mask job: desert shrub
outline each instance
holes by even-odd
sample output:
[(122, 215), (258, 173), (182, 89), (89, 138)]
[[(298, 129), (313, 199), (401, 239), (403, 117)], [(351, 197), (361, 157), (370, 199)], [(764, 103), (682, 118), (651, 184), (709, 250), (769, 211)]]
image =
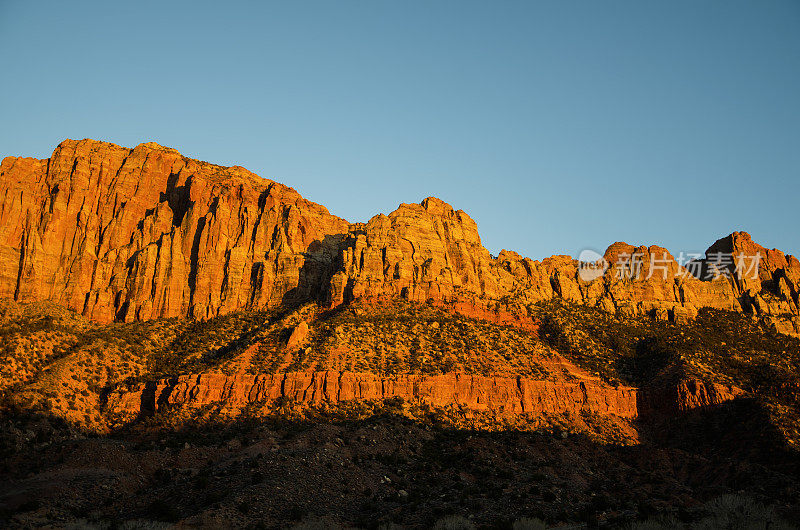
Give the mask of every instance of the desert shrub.
[(530, 308), (540, 321), (539, 336), (547, 344), (583, 367), (598, 372), (605, 380), (637, 384), (646, 383), (669, 366), (678, 367), (690, 376), (712, 376), (717, 382), (731, 384), (786, 400), (796, 395), (800, 384), (796, 374), (800, 365), (800, 340), (777, 333), (764, 323), (738, 312), (706, 308), (701, 309), (695, 320), (685, 324), (657, 321), (647, 317), (621, 317), (593, 308), (556, 300), (537, 303)]
[(338, 530), (342, 528), (339, 524), (334, 523), (327, 519), (314, 517), (309, 517), (294, 525), (292, 530)]
[(84, 518), (80, 518), (67, 524), (62, 527), (66, 530), (100, 530), (104, 527), (96, 523), (90, 521)]
[(474, 530), (476, 527), (470, 520), (462, 516), (454, 515), (449, 516), (437, 520), (433, 527), (433, 530)]
[[(729, 494), (717, 498), (710, 501), (703, 506), (704, 516), (690, 527), (694, 530), (714, 530), (722, 528), (729, 530), (780, 530), (796, 528), (780, 518), (773, 507), (762, 504), (749, 497), (741, 495)], [(661, 515), (627, 526), (631, 530), (667, 530), (684, 528), (684, 525), (672, 516), (665, 516)]]
[(110, 525), (106, 522), (97, 522), (88, 520), (84, 518), (79, 518), (77, 520), (67, 523), (62, 528), (66, 530), (107, 530), (111, 529), (120, 530), (167, 530), (175, 527), (174, 525), (158, 521), (146, 520), (140, 520), (116, 521)]
[(166, 530), (174, 527), (173, 525), (157, 521), (143, 520), (131, 520), (120, 523), (118, 526), (119, 530)]
[(729, 494), (719, 497), (707, 503), (704, 507), (708, 514), (693, 527), (699, 530), (711, 530), (721, 528), (732, 530), (777, 530), (793, 528), (777, 516), (773, 507), (764, 505), (746, 496)]
[(545, 530), (548, 528), (547, 524), (539, 519), (535, 518), (522, 518), (515, 521), (512, 526), (512, 530)]
[(679, 530), (684, 528), (684, 525), (673, 516), (669, 515), (665, 516), (664, 515), (633, 523), (627, 527), (630, 530)]

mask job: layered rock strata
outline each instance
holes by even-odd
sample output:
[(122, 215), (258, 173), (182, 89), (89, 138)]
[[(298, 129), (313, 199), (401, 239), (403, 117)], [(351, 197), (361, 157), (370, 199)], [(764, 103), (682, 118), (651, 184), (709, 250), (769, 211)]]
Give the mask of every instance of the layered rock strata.
[[(743, 311), (766, 317), (783, 333), (800, 334), (800, 263), (795, 257), (761, 247), (742, 231), (717, 241), (695, 265), (676, 259), (662, 247), (614, 243), (603, 256), (610, 267), (600, 276), (587, 282), (579, 272), (581, 264), (568, 256), (554, 256), (538, 262), (506, 250), (495, 258), (482, 246), (476, 223), (467, 214), (431, 197), (418, 204), (403, 204), (389, 215), (377, 215), (366, 223), (350, 224), (300, 196), (293, 189), (255, 175), (240, 167), (222, 167), (186, 158), (174, 150), (150, 143), (131, 149), (92, 140), (66, 140), (45, 160), (9, 157), (0, 164), (0, 294), (22, 302), (49, 299), (101, 322), (183, 316), (206, 318), (232, 311), (314, 301), (335, 305), (360, 297), (401, 297), (412, 300), (458, 301), (488, 314), (528, 316), (528, 304), (556, 297), (624, 314), (645, 315), (678, 321), (692, 318), (702, 306)], [(741, 279), (734, 274), (707, 274), (715, 260), (730, 264), (740, 255), (758, 256), (758, 271)], [(637, 275), (620, 274), (617, 264), (635, 255)], [(733, 272), (731, 265), (713, 270)]]
[(596, 381), (557, 381), (537, 380), (521, 377), (495, 377), (450, 373), (430, 376), (411, 374), (385, 378), (369, 373), (326, 371), (253, 375), (195, 374), (117, 388), (109, 395), (106, 410), (112, 414), (129, 419), (176, 407), (197, 408), (208, 405), (219, 405), (232, 413), (252, 404), (268, 405), (278, 399), (311, 405), (326, 403), (334, 404), (354, 400), (379, 400), (401, 398), (410, 402), (440, 407), (455, 406), (477, 411), (491, 411), (501, 414), (579, 414), (583, 412), (630, 419), (650, 414), (679, 412), (719, 404), (741, 395), (741, 390), (693, 380), (679, 383), (674, 389), (661, 391), (655, 401), (652, 394), (632, 387), (612, 387)]

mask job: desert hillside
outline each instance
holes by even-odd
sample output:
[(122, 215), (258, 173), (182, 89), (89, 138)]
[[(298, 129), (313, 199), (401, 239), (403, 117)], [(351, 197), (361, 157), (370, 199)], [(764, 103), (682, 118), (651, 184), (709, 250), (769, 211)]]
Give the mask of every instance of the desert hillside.
[[(684, 263), (659, 246), (613, 243), (602, 258), (609, 267), (587, 278), (585, 265), (566, 255), (535, 261), (507, 250), (494, 257), (482, 245), (477, 226), (468, 214), (432, 197), (356, 224), (340, 219), (287, 186), (261, 178), (240, 167), (222, 167), (184, 157), (176, 151), (150, 142), (131, 149), (93, 140), (65, 140), (47, 160), (7, 157), (0, 167), (0, 477), (0, 522), (9, 527), (140, 528), (179, 526), (262, 528), (306, 527), (428, 528), (438, 522), (494, 528), (677, 526), (711, 528), (735, 516), (780, 528), (800, 518), (800, 338), (800, 261), (759, 245), (744, 231), (714, 241), (704, 256)], [(619, 275), (622, 256), (638, 256), (637, 275)], [(740, 256), (756, 257), (756, 269), (737, 275)]]

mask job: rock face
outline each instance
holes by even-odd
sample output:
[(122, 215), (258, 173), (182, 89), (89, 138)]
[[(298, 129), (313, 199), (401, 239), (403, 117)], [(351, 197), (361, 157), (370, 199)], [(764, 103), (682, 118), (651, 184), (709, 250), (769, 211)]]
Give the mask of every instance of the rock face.
[(261, 307), (309, 297), (338, 252), (338, 234), (347, 233), (349, 223), (332, 215), (323, 207), (305, 200), (291, 188), (260, 178), (240, 167), (225, 168), (185, 158), (176, 151), (151, 143), (128, 149), (104, 142), (67, 140), (58, 146), (48, 161), (7, 157), (0, 167), (0, 295), (24, 301), (49, 299), (99, 321), (144, 319), (178, 316), (204, 318), (246, 307)]
[[(528, 315), (524, 305), (556, 297), (626, 315), (650, 315), (663, 320), (684, 321), (694, 317), (699, 309), (705, 307), (748, 312), (768, 317), (778, 331), (796, 335), (800, 332), (799, 302), (800, 282), (800, 262), (794, 257), (756, 245), (747, 233), (736, 232), (711, 246), (702, 261), (680, 263), (664, 248), (656, 246), (635, 246), (620, 242), (612, 244), (603, 255), (608, 267), (603, 276), (585, 282), (579, 273), (581, 264), (570, 256), (553, 256), (538, 262), (504, 249), (495, 259), (481, 245), (474, 221), (467, 215), (434, 198), (427, 198), (419, 205), (402, 205), (388, 216), (377, 215), (365, 225), (354, 225), (344, 243), (340, 269), (333, 275), (328, 292), (332, 306), (354, 298), (376, 296), (398, 296), (413, 300), (447, 300), (489, 307), (496, 312)], [(729, 264), (720, 274), (708, 274), (714, 262)], [(740, 255), (747, 259), (739, 275), (735, 269)]]
[(538, 380), (521, 377), (495, 377), (450, 373), (432, 376), (407, 374), (385, 379), (370, 373), (320, 371), (254, 375), (196, 374), (117, 388), (109, 396), (106, 407), (107, 411), (123, 419), (131, 420), (166, 408), (183, 407), (195, 408), (216, 404), (233, 413), (251, 404), (269, 405), (278, 398), (304, 404), (338, 403), (351, 400), (380, 400), (399, 397), (407, 401), (440, 407), (456, 406), (478, 411), (491, 411), (502, 414), (579, 414), (583, 412), (630, 419), (661, 414), (672, 414), (716, 405), (732, 400), (743, 394), (742, 390), (696, 380), (683, 381), (655, 392), (624, 386), (612, 387), (595, 380), (565, 381)]
[(354, 225), (342, 251), (342, 268), (332, 279), (331, 297), (334, 304), (351, 297), (390, 295), (418, 301), (452, 298), (457, 291), (464, 290), (497, 296), (496, 276), (493, 272), (493, 261), (488, 251), (482, 247), (476, 224), (464, 211), (457, 211), (439, 199), (429, 197), (420, 204), (401, 204), (397, 210), (388, 215), (377, 215), (365, 224)]
[(304, 320), (295, 327), (290, 336), (287, 343), (286, 348), (289, 351), (295, 351), (302, 345), (309, 333), (309, 328), (308, 324)]
[(670, 416), (693, 409), (709, 407), (724, 403), (745, 395), (742, 389), (715, 383), (705, 382), (694, 379), (680, 381), (676, 384), (668, 385), (639, 392), (638, 406), (641, 413), (646, 416), (661, 415)]
[(636, 416), (636, 389), (624, 387), (614, 388), (582, 382), (558, 382), (535, 380), (518, 377), (489, 377), (451, 373), (433, 376), (407, 374), (391, 378), (382, 378), (370, 373), (336, 372), (291, 372), (278, 374), (226, 376), (221, 374), (187, 375), (119, 390), (110, 395), (107, 408), (110, 412), (128, 416), (172, 406), (198, 407), (219, 402), (232, 410), (238, 410), (252, 403), (267, 402), (280, 398), (307, 404), (336, 403), (351, 400), (376, 400), (399, 397), (409, 401), (439, 406), (456, 405), (479, 411), (491, 410), (496, 412), (541, 414), (546, 413), (579, 413), (583, 410), (629, 418)]
[[(403, 204), (389, 215), (377, 215), (366, 223), (349, 224), (285, 186), (257, 176), (240, 167), (222, 167), (189, 159), (170, 149), (151, 143), (128, 149), (104, 142), (66, 140), (45, 160), (8, 157), (0, 165), (0, 295), (23, 301), (49, 299), (99, 321), (146, 319), (179, 316), (205, 318), (243, 308), (270, 307), (313, 300), (333, 306), (358, 297), (399, 297), (422, 301), (454, 302), (479, 313), (528, 317), (527, 304), (556, 297), (613, 311), (679, 321), (693, 317), (702, 306), (751, 312), (768, 318), (780, 332), (800, 334), (800, 263), (797, 258), (756, 245), (746, 233), (736, 232), (712, 245), (703, 259), (681, 264), (663, 248), (613, 243), (604, 254), (609, 267), (602, 276), (587, 282), (580, 278), (580, 263), (568, 256), (554, 256), (538, 262), (504, 250), (495, 258), (482, 246), (475, 222), (465, 213), (431, 197), (417, 204)], [(752, 278), (708, 273), (711, 269), (733, 271), (732, 261), (739, 255), (759, 256), (759, 268)], [(635, 255), (638, 275), (620, 274), (618, 264)], [(719, 268), (720, 255), (728, 265)]]

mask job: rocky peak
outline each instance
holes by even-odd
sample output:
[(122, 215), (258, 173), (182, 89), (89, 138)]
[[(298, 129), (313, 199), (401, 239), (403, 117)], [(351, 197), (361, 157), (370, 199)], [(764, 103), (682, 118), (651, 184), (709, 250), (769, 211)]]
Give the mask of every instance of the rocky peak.
[(153, 141), (145, 142), (138, 145), (134, 150), (139, 149), (146, 149), (162, 151), (166, 151), (177, 152), (175, 149), (161, 145)]
[(424, 199), (420, 204), (428, 213), (445, 217), (451, 215), (454, 211), (452, 206), (438, 198), (432, 196)]
[(336, 304), (353, 297), (370, 296), (398, 296), (413, 300), (439, 300), (453, 298), (455, 291), (462, 288), (472, 292), (484, 292), (483, 279), (492, 265), (492, 259), (487, 250), (482, 247), (476, 224), (465, 212), (454, 210), (451, 206), (437, 198), (430, 197), (417, 204), (402, 204), (388, 216), (380, 214), (375, 216), (364, 226), (351, 231), (341, 255), (342, 268), (331, 281), (331, 303)]

